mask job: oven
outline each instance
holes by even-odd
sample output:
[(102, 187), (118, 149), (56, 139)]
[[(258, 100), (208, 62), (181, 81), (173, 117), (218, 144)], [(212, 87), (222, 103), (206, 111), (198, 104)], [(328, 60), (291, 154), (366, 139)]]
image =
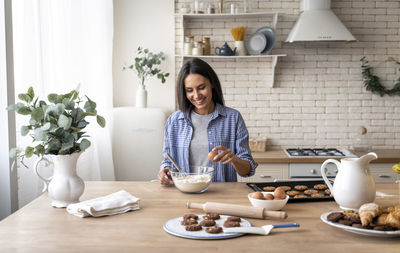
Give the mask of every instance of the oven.
[[(357, 157), (356, 155), (352, 154), (349, 150), (345, 149), (327, 148), (310, 148), (298, 149), (292, 148), (284, 150), (288, 157), (293, 158), (289, 165), (289, 170), (288, 175), (290, 180), (323, 180), (321, 173), (321, 167), (322, 163), (304, 163), (304, 159), (313, 158), (320, 158), (327, 159), (334, 158)], [(326, 173), (327, 177), (333, 180), (338, 172), (336, 165), (330, 163), (326, 168)], [(301, 158), (302, 162), (296, 163), (295, 158)]]

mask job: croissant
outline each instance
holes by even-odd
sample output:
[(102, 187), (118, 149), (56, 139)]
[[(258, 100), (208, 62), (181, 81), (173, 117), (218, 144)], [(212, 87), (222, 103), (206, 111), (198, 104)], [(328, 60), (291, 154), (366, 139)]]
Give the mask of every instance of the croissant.
[(387, 212), (390, 213), (388, 212), (400, 211), (400, 205), (397, 206), (389, 207), (384, 211)]
[(359, 209), (359, 213), (362, 225), (364, 227), (368, 226), (372, 221), (373, 219), (381, 214), (382, 214), (382, 208), (378, 205), (375, 203), (366, 203), (368, 204), (363, 204)]

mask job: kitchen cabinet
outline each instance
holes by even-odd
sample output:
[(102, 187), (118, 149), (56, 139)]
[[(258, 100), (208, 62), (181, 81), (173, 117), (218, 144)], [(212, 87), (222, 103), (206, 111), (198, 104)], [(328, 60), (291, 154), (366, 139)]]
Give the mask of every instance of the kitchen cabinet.
[(272, 182), (276, 179), (287, 179), (288, 177), (288, 163), (260, 163), (257, 168), (256, 171), (255, 175), (251, 177), (247, 177), (245, 178), (238, 175), (238, 182)]
[[(194, 35), (188, 33), (188, 30), (193, 29), (188, 27), (188, 23), (193, 20), (198, 21), (202, 21), (206, 22), (212, 20), (220, 20), (232, 22), (237, 22), (237, 19), (243, 18), (247, 19), (251, 19), (251, 22), (256, 22), (260, 23), (260, 27), (265, 26), (263, 23), (265, 18), (269, 18), (272, 19), (270, 26), (275, 29), (278, 21), (278, 17), (280, 13), (274, 12), (262, 12), (258, 13), (251, 13), (229, 14), (224, 13), (222, 14), (175, 14), (175, 17), (181, 20), (180, 27), (183, 31), (182, 35), (180, 35), (180, 46), (176, 46), (176, 51), (181, 52), (174, 55), (179, 58), (183, 63), (185, 59), (194, 57), (206, 59), (234, 59), (238, 61), (242, 59), (255, 59), (255, 60), (264, 58), (268, 59), (269, 57), (271, 60), (270, 70), (271, 76), (271, 86), (273, 87), (274, 82), (274, 78), (275, 68), (279, 57), (283, 57), (287, 54), (278, 54), (274, 55), (270, 54), (271, 51), (266, 54), (255, 55), (237, 56), (230, 56), (208, 55), (197, 56), (189, 55), (184, 55), (183, 52), (184, 37), (187, 35)], [(214, 35), (195, 34), (198, 36), (210, 36), (212, 41)], [(223, 35), (230, 34), (230, 28), (223, 28), (228, 31)], [(211, 49), (211, 54), (215, 53)]]
[(370, 163), (370, 169), (371, 173), (373, 176), (376, 183), (381, 183), (394, 182), (400, 179), (399, 174), (394, 173), (392, 169), (391, 169), (394, 164), (392, 163)]

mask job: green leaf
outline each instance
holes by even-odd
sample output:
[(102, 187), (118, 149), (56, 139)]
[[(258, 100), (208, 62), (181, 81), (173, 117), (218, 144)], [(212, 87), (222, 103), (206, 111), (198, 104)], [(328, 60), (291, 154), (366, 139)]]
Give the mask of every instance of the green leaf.
[(57, 123), (59, 127), (61, 127), (65, 130), (69, 129), (70, 125), (71, 125), (72, 119), (71, 119), (66, 116), (62, 114), (61, 114), (59, 118)]
[(42, 108), (41, 107), (37, 107), (39, 108), (34, 109), (31, 114), (31, 116), (34, 120), (39, 121), (43, 120), (44, 118), (44, 112)]
[(19, 99), (24, 101), (28, 103), (32, 101), (32, 99), (33, 99), (30, 95), (21, 93), (21, 94), (18, 95), (18, 97)]
[(48, 98), (48, 101), (55, 104), (56, 102), (57, 104), (57, 99), (58, 95), (54, 93), (50, 93), (52, 94), (49, 94), (47, 98)]
[(26, 136), (29, 132), (29, 128), (28, 127), (23, 125), (20, 130), (21, 130), (21, 134), (22, 136)]
[(65, 110), (65, 105), (61, 103), (58, 103), (55, 108), (56, 108), (56, 114), (58, 115), (62, 114)]
[(22, 107), (21, 107), (17, 109), (17, 113), (21, 114), (22, 115), (30, 115), (31, 113), (31, 109), (29, 107), (25, 106), (24, 106)]
[(84, 128), (90, 123), (84, 120), (82, 120), (78, 123), (77, 127), (80, 129), (83, 129)]
[(36, 128), (34, 131), (34, 136), (37, 141), (46, 141), (47, 139), (47, 132), (42, 130), (41, 128)]
[(46, 131), (50, 129), (51, 125), (51, 123), (49, 122), (47, 122), (40, 128), (44, 131)]
[(29, 123), (32, 127), (33, 126), (37, 123), (37, 121), (31, 118), (29, 121)]
[(63, 153), (67, 151), (72, 148), (74, 143), (73, 140), (72, 141), (68, 141), (68, 142), (62, 144), (60, 151)]
[(35, 149), (35, 154), (39, 156), (40, 155), (44, 155), (45, 153), (45, 149), (43, 145), (40, 144), (36, 146)]
[(33, 88), (31, 87), (29, 87), (28, 90), (27, 94), (33, 99), (35, 95), (34, 92)]
[(68, 98), (63, 98), (65, 99), (61, 102), (66, 106), (64, 107), (68, 110), (70, 110), (74, 109), (75, 104), (73, 100), (72, 102), (72, 100)]
[(81, 147), (79, 148), (83, 151), (90, 147), (91, 143), (90, 141), (86, 139), (82, 139), (82, 140), (79, 146)]
[(25, 150), (25, 157), (28, 158), (32, 157), (32, 156), (34, 153), (34, 148), (29, 146), (27, 146)]
[(105, 118), (99, 115), (97, 115), (96, 120), (97, 118), (97, 123), (103, 128), (105, 127), (106, 123), (105, 119), (103, 119)]
[(10, 111), (14, 111), (18, 110), (19, 106), (17, 104), (14, 104), (10, 105), (5, 109)]

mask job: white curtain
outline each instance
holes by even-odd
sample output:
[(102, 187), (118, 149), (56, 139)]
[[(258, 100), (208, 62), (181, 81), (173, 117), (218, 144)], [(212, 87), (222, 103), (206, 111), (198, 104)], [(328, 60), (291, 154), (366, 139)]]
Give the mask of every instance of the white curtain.
[[(41, 99), (46, 100), (49, 93), (66, 93), (74, 89), (80, 84), (80, 95), (86, 95), (97, 103), (97, 112), (106, 118), (107, 123), (104, 129), (98, 126), (94, 118), (86, 129), (91, 138), (92, 146), (82, 154), (78, 162), (78, 174), (85, 180), (115, 180), (112, 156), (110, 130), (112, 119), (112, 52), (113, 30), (113, 5), (111, 0), (13, 0), (13, 24), (14, 42), (15, 84), (16, 94), (25, 93), (29, 86), (33, 86), (35, 92)], [(36, 158), (25, 161), (30, 166), (29, 170), (18, 164), (20, 207), (41, 194), (42, 184), (33, 173), (32, 165)], [(31, 141), (29, 137), (18, 137), (17, 145), (23, 147)], [(28, 121), (27, 117), (17, 115), (17, 130)], [(43, 174), (51, 174), (48, 168), (42, 167)]]

